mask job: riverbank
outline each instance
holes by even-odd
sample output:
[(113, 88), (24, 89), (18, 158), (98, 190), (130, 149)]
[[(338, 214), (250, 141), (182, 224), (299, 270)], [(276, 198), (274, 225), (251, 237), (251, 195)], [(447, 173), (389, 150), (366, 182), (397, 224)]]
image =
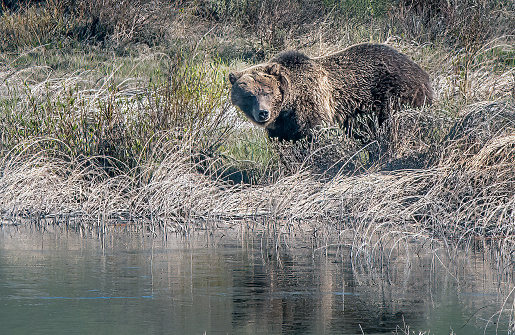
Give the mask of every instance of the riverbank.
[[(406, 12), (393, 11), (387, 2), (374, 2), (346, 22), (343, 17), (347, 2), (321, 3), (304, 24), (294, 29), (284, 18), (293, 13), (267, 16), (256, 26), (251, 22), (259, 13), (228, 7), (222, 12), (219, 2), (175, 5), (159, 12), (148, 4), (134, 2), (124, 14), (126, 20), (108, 21), (109, 5), (95, 13), (91, 2), (84, 2), (83, 16), (64, 2), (3, 11), (0, 32), (3, 36), (0, 77), (0, 211), (4, 225), (28, 220), (41, 224), (66, 222), (84, 227), (135, 224), (185, 233), (198, 229), (218, 229), (240, 223), (255, 229), (272, 228), (284, 232), (296, 229), (351, 231), (366, 237), (375, 232), (465, 241), (478, 238), (496, 240), (513, 247), (515, 192), (515, 109), (514, 84), (515, 45), (510, 24), (514, 11), (508, 4), (500, 1), (484, 6), (466, 8), (458, 4), (411, 7), (403, 5)], [(295, 48), (317, 57), (357, 42), (385, 42), (405, 53), (429, 72), (436, 97), (434, 105), (416, 110), (404, 110), (393, 116), (390, 136), (363, 147), (336, 129), (320, 129), (315, 135), (318, 141), (287, 144), (270, 141), (229, 104), (227, 72), (264, 61), (281, 49)], [(420, 26), (402, 26), (406, 14)], [(132, 31), (121, 23), (133, 22)]]

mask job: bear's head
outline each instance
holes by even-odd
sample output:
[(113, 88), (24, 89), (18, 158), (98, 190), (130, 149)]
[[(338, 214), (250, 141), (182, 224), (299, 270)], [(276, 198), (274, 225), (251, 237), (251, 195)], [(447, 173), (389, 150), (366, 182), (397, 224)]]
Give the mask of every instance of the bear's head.
[(287, 86), (287, 80), (282, 66), (276, 63), (270, 63), (272, 64), (258, 65), (240, 72), (229, 73), (229, 80), (232, 85), (231, 96), (232, 103), (240, 108), (243, 113), (255, 124), (260, 126), (265, 127), (277, 118), (284, 100)]

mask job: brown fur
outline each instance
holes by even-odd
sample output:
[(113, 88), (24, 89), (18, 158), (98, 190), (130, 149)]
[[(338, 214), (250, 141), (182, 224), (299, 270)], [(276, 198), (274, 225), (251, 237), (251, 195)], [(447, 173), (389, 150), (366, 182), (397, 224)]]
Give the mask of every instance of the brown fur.
[(406, 56), (388, 46), (380, 44), (358, 44), (326, 57), (310, 58), (300, 52), (290, 51), (279, 54), (267, 63), (254, 66), (240, 72), (230, 73), (229, 78), (232, 85), (231, 96), (232, 102), (241, 109), (252, 122), (266, 129), (270, 137), (276, 137), (282, 140), (297, 140), (309, 135), (309, 130), (319, 125), (340, 124), (348, 129), (352, 119), (361, 114), (371, 114), (377, 117), (379, 126), (389, 118), (392, 111), (404, 105), (418, 107), (432, 102), (433, 96), (428, 74)]

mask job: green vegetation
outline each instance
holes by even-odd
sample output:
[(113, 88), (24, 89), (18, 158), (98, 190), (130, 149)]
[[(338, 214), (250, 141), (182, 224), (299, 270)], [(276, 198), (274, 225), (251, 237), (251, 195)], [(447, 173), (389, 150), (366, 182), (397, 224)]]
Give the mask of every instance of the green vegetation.
[[(242, 235), (250, 231), (273, 237), (275, 248), (299, 231), (312, 233), (314, 244), (321, 250), (342, 236), (352, 236), (352, 259), (356, 269), (366, 269), (389, 281), (385, 271), (393, 254), (417, 252), (411, 243), (413, 238), (444, 247), (458, 269), (460, 248), (494, 249), (498, 279), (512, 282), (515, 232), (515, 6), (512, 0), (359, 0), (185, 0), (179, 1), (57, 0), (37, 1), (2, 0), (0, 14), (0, 226), (32, 222), (39, 226), (56, 225), (101, 231), (118, 224), (154, 232), (162, 229), (186, 234), (197, 229), (215, 230), (236, 226)], [(230, 105), (227, 72), (265, 61), (283, 49), (298, 49), (311, 56), (322, 56), (358, 42), (388, 43), (408, 55), (430, 73), (435, 95), (434, 106), (398, 111), (378, 140), (365, 144), (349, 139), (341, 129), (316, 129), (313, 139), (291, 144), (269, 140)], [(507, 293), (499, 314), (513, 313), (513, 291)], [(398, 333), (410, 333), (407, 327)]]
[[(198, 228), (213, 228), (239, 222), (265, 227), (351, 230), (366, 240), (373, 233), (392, 230), (427, 237), (466, 241), (477, 238), (501, 240), (512, 247), (515, 230), (515, 138), (514, 99), (515, 71), (515, 9), (512, 1), (426, 1), (266, 0), (202, 0), (173, 2), (70, 0), (34, 2), (4, 1), (0, 21), (0, 214), (7, 224), (30, 218), (39, 223), (52, 218), (91, 227), (134, 223), (186, 232)], [(430, 73), (436, 95), (435, 105), (418, 110), (402, 110), (392, 118), (391, 131), (365, 146), (348, 138), (340, 129), (318, 129), (314, 134), (315, 141), (292, 144), (269, 141), (263, 133), (249, 124), (229, 103), (226, 73), (263, 61), (282, 49), (295, 48), (317, 57), (358, 42), (386, 42), (410, 56)]]

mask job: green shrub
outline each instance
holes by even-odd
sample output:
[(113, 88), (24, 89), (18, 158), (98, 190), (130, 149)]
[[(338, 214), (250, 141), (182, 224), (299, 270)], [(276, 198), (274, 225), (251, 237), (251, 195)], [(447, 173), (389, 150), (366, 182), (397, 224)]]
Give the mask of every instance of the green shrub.
[[(59, 139), (59, 145), (64, 144), (71, 156), (108, 156), (130, 168), (141, 164), (141, 160), (154, 153), (154, 144), (160, 141), (184, 141), (188, 139), (196, 142), (196, 150), (205, 154), (213, 153), (221, 143), (216, 134), (221, 126), (214, 124), (216, 118), (227, 111), (225, 79), (225, 71), (215, 64), (204, 65), (193, 61), (173, 66), (170, 60), (161, 55), (155, 55), (146, 62), (151, 71), (146, 79), (119, 78), (116, 73), (126, 67), (123, 58), (112, 60), (113, 71), (91, 86), (91, 81), (101, 74), (102, 68), (82, 74), (70, 73), (61, 78), (52, 77), (51, 72), (43, 81), (32, 81), (39, 75), (40, 67), (20, 71), (7, 80), (8, 93), (1, 99), (0, 120), (0, 152), (5, 152), (30, 138), (47, 137)], [(132, 64), (141, 70), (144, 65)]]

